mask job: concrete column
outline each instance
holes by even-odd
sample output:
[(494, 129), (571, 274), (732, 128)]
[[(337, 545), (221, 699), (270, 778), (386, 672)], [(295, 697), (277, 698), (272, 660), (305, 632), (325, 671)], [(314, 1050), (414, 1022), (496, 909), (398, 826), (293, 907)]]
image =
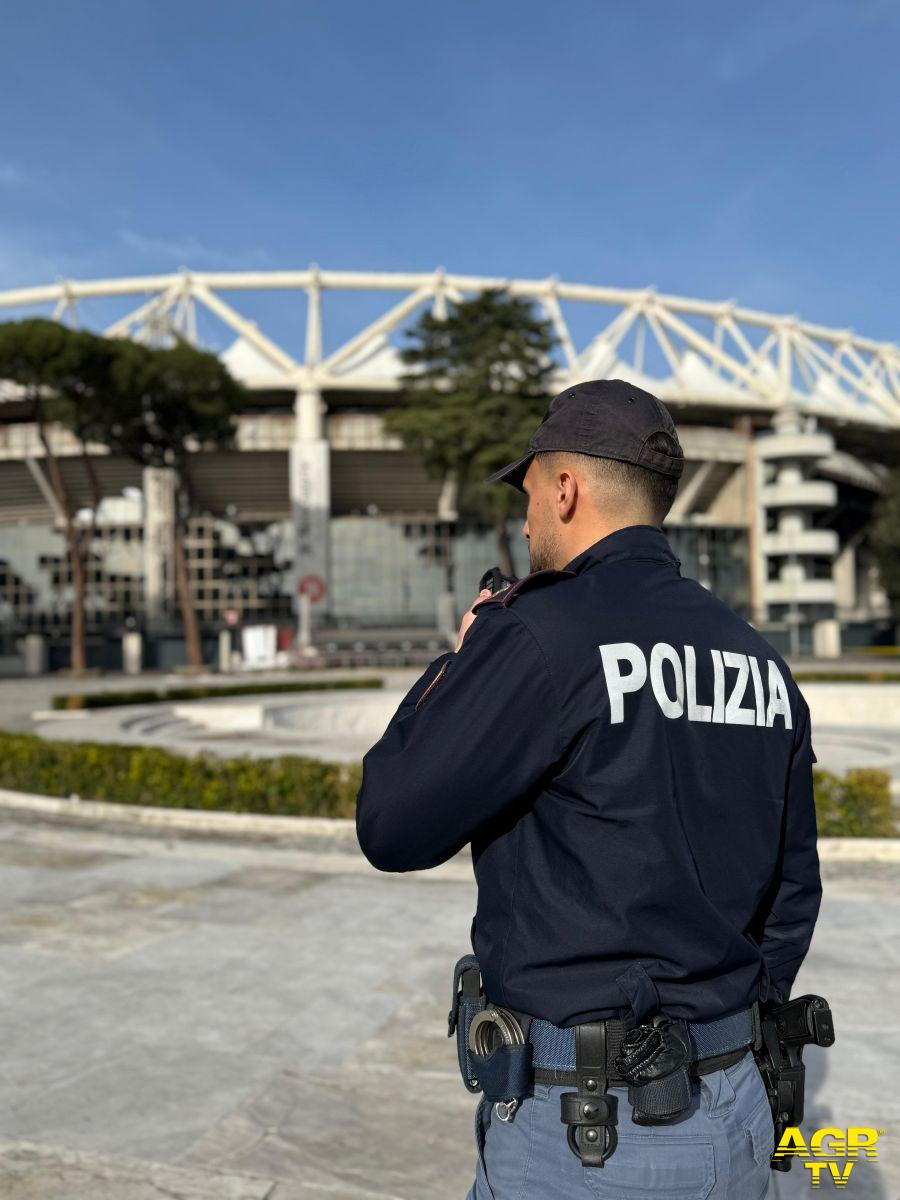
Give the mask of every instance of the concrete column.
[(436, 597), (436, 625), (438, 630), (447, 640), (450, 648), (454, 648), (458, 631), (458, 623), (455, 610), (455, 598), (452, 592), (443, 592)]
[(760, 466), (755, 439), (748, 418), (747, 454), (746, 463), (748, 527), (749, 582), (751, 621), (757, 625), (764, 623), (767, 617), (764, 589), (766, 562), (762, 549), (764, 530), (764, 511), (760, 503)]
[(312, 635), (313, 624), (312, 619), (312, 604), (309, 594), (303, 593), (296, 596), (298, 616), (298, 622), (295, 645), (296, 654), (301, 658), (308, 658), (315, 657), (318, 652), (313, 644)]
[(842, 547), (835, 560), (833, 572), (836, 584), (838, 609), (844, 613), (846, 618), (857, 606), (857, 558), (856, 551), (857, 539), (854, 539)]
[(122, 639), (122, 654), (123, 672), (128, 675), (139, 675), (142, 669), (143, 638), (140, 632), (134, 631), (124, 632)]
[[(455, 645), (455, 639), (458, 628), (455, 609), (456, 603), (454, 587), (455, 574), (454, 561), (456, 547), (455, 538), (451, 534), (446, 541), (448, 555), (445, 576), (445, 590), (436, 597), (436, 627), (447, 638), (451, 645)], [(449, 472), (445, 478), (437, 503), (437, 516), (439, 521), (454, 524), (458, 519), (458, 483), (454, 472)]]
[(174, 573), (172, 568), (174, 544), (175, 492), (175, 474), (171, 468), (145, 468), (143, 472), (143, 498), (144, 506), (143, 521), (144, 609), (147, 619), (152, 622), (161, 618), (174, 599)]
[(458, 484), (454, 472), (450, 472), (444, 479), (437, 503), (437, 516), (440, 521), (453, 522), (458, 519), (457, 501), (458, 497)]
[(291, 500), (294, 529), (294, 607), (299, 616), (296, 599), (301, 592), (310, 598), (312, 627), (320, 625), (328, 610), (329, 557), (328, 542), (330, 507), (330, 456), (323, 418), (324, 406), (319, 388), (305, 386), (298, 391), (295, 404), (296, 436), (290, 450), (290, 478)]

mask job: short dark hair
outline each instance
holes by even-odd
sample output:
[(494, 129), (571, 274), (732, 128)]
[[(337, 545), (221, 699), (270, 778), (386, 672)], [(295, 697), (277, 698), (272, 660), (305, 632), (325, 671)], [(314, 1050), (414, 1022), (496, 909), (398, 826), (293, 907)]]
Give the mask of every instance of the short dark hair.
[[(644, 467), (608, 458), (574, 452), (546, 451), (535, 454), (545, 471), (553, 470), (570, 454), (582, 461), (586, 473), (591, 481), (606, 489), (614, 490), (624, 497), (639, 499), (653, 517), (653, 523), (662, 525), (675, 499), (679, 480)], [(675, 457), (683, 455), (677, 439), (664, 432), (652, 434), (647, 443), (647, 448)]]

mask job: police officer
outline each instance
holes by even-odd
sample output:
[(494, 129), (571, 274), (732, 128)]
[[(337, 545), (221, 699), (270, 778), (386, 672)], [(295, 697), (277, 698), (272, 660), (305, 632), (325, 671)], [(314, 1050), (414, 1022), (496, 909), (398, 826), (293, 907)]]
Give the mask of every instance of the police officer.
[(463, 619), (456, 648), (439, 656), (409, 691), (379, 742), (366, 754), (357, 812), (359, 844), (374, 867), (397, 873), (437, 866), (470, 843), (479, 896), (470, 937), (489, 1003), (518, 1018), (532, 1048), (531, 1084), (511, 1113), (483, 1097), (476, 1112), (477, 1166), (469, 1200), (548, 1200), (605, 1197), (753, 1200), (767, 1193), (774, 1130), (766, 1093), (751, 1051), (754, 1001), (787, 998), (811, 939), (821, 896), (811, 775), (809, 710), (782, 659), (758, 633), (694, 580), (686, 578), (661, 528), (683, 469), (683, 455), (669, 413), (656, 398), (623, 380), (579, 383), (554, 397), (524, 456), (491, 476), (525, 492), (531, 573), (497, 596), (482, 592)]

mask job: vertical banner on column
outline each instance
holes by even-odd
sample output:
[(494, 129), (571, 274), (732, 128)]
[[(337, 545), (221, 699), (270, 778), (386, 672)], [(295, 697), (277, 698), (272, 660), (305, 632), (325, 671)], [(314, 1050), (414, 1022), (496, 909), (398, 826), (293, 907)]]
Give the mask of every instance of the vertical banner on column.
[(310, 600), (313, 623), (319, 624), (327, 612), (329, 604), (328, 587), (328, 533), (330, 510), (329, 443), (324, 439), (295, 441), (290, 448), (290, 480), (294, 537), (294, 570), (293, 575), (294, 611), (298, 610), (300, 596), (305, 594)]

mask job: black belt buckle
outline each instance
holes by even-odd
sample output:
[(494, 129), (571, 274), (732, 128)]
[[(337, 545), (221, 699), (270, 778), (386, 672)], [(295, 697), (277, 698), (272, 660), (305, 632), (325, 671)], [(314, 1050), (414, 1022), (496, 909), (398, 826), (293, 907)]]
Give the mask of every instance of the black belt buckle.
[(576, 1025), (576, 1073), (577, 1091), (563, 1093), (560, 1097), (562, 1123), (567, 1124), (567, 1141), (570, 1148), (584, 1166), (603, 1167), (617, 1147), (617, 1098), (606, 1091), (608, 1081), (607, 1070), (607, 1029), (605, 1020)]

